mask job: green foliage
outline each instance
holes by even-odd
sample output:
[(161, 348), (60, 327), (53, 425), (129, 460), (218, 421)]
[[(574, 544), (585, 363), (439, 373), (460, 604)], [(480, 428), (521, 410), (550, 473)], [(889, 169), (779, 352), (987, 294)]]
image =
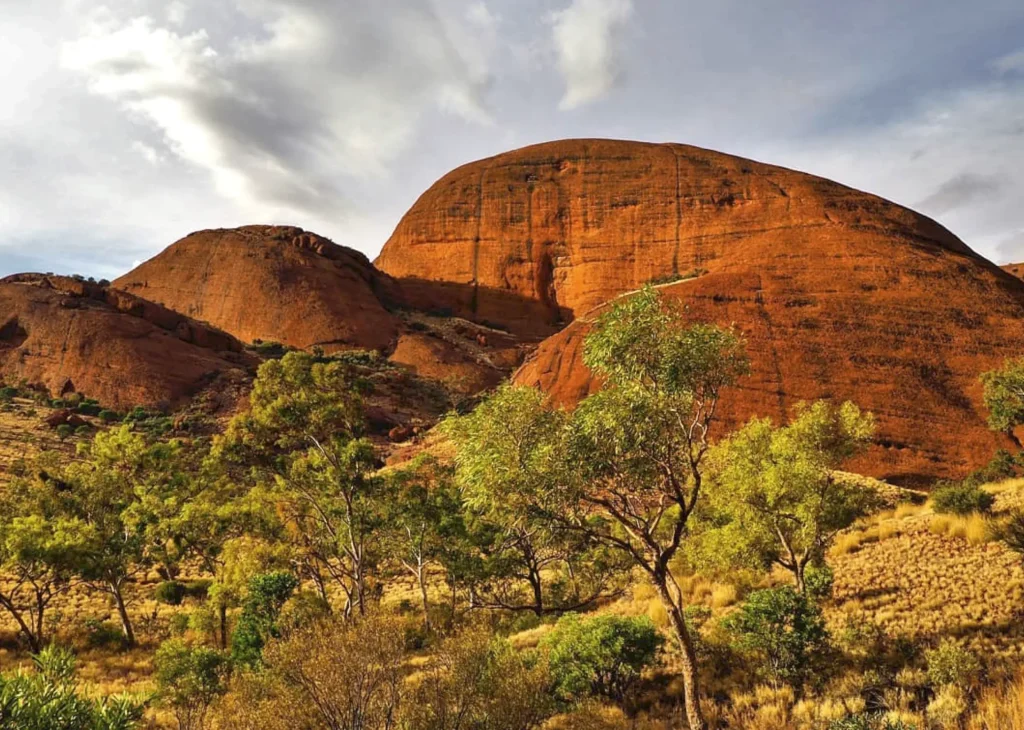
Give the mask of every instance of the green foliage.
[(648, 617), (623, 617), (607, 615), (584, 619), (575, 614), (568, 614), (559, 620), (552, 632), (543, 638), (542, 647), (547, 650), (549, 668), (555, 691), (564, 702), (576, 700), (588, 694), (604, 696), (617, 701), (624, 700), (644, 670), (654, 664), (664, 640)]
[(736, 612), (729, 614), (723, 621), (723, 626), (733, 635), (734, 645), (738, 651), (750, 654), (760, 660), (763, 673), (772, 680), (786, 682), (800, 688), (820, 664), (829, 646), (829, 637), (821, 611), (807, 596), (787, 587), (755, 591)]
[(553, 697), (546, 665), (535, 657), (515, 650), (507, 641), (492, 637), (482, 629), (469, 629), (442, 642), (423, 672), (422, 679), (404, 705), (403, 727), (409, 730), (460, 730), (467, 727), (476, 730), (533, 730), (540, 727), (554, 710)]
[(181, 605), (187, 592), (186, 586), (182, 583), (178, 581), (166, 581), (158, 584), (154, 591), (154, 599), (158, 602), (174, 606)]
[(142, 705), (126, 697), (118, 697), (95, 700), (89, 699), (79, 694), (76, 685), (74, 671), (74, 656), (68, 650), (50, 646), (34, 657), (35, 671), (30, 673), (21, 671), (0, 675), (0, 730), (131, 730), (141, 725)]
[(974, 484), (967, 482), (943, 482), (932, 491), (931, 498), (934, 510), (939, 513), (951, 513), (959, 515), (967, 515), (975, 512), (984, 513), (989, 512), (995, 501), (995, 497)]
[(808, 566), (805, 575), (805, 590), (808, 597), (813, 601), (819, 603), (827, 600), (832, 596), (834, 581), (834, 571), (826, 564)]
[(227, 691), (226, 683), (229, 667), (227, 654), (205, 647), (191, 646), (180, 640), (171, 640), (163, 643), (157, 651), (154, 659), (155, 675), (160, 701), (172, 709), (178, 721), (180, 730), (202, 730), (205, 726), (206, 716), (213, 702)]
[(101, 410), (98, 415), (99, 419), (105, 423), (109, 424), (121, 420), (121, 416), (114, 411), (110, 410)]
[(945, 639), (937, 647), (926, 651), (925, 656), (929, 681), (935, 686), (953, 685), (961, 689), (971, 689), (981, 677), (981, 663), (977, 656), (967, 649), (962, 647), (952, 640)]
[(8, 403), (18, 396), (19, 392), (17, 388), (12, 386), (7, 386), (0, 388), (0, 403)]
[(714, 449), (712, 459), (714, 476), (709, 484), (708, 501), (703, 510), (702, 539), (696, 544), (695, 559), (700, 563), (762, 567), (778, 564), (793, 573), (798, 587), (803, 591), (807, 566), (822, 562), (836, 534), (877, 504), (877, 495), (869, 488), (835, 476), (841, 464), (867, 447), (874, 429), (873, 418), (848, 402), (836, 407), (822, 400), (811, 405), (799, 405), (790, 424), (776, 428), (769, 419), (755, 419)]
[(59, 424), (56, 429), (56, 433), (60, 440), (64, 441), (73, 435), (74, 431), (73, 427), (67, 424)]
[(278, 342), (265, 342), (261, 340), (254, 340), (252, 348), (257, 354), (265, 358), (272, 359), (281, 359), (289, 352), (293, 351), (294, 348), (289, 347)]
[(623, 561), (583, 534), (564, 529), (538, 508), (570, 477), (565, 471), (570, 459), (565, 450), (567, 414), (545, 407), (542, 394), (536, 389), (504, 385), (468, 415), (447, 419), (444, 429), (457, 447), (455, 477), (468, 511), (467, 519), (472, 538), (485, 559), (478, 565), (481, 596), (496, 607), (530, 606), (538, 615), (551, 608), (580, 608), (608, 591), (624, 567)]
[(91, 648), (119, 650), (126, 648), (125, 634), (113, 623), (102, 621), (93, 617), (89, 617), (84, 620), (84, 626), (87, 645)]
[(1024, 423), (1024, 358), (1008, 359), (1004, 364), (1003, 368), (985, 373), (980, 377), (984, 388), (984, 401), (989, 413), (989, 424), (991, 428), (1012, 435), (1014, 429)]
[(232, 636), (231, 653), (232, 659), (239, 665), (253, 668), (259, 665), (262, 657), (262, 651), (267, 642), (280, 634), (277, 622), (282, 608), (298, 586), (298, 579), (291, 573), (280, 571), (256, 576), (250, 581), (248, 594), (243, 604), (243, 609)]

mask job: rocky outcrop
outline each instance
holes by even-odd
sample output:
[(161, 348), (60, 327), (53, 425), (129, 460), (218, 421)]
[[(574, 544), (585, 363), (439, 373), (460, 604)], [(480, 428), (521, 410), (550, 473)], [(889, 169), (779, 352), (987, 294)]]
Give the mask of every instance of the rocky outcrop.
[(99, 400), (105, 407), (123, 410), (139, 405), (174, 408), (222, 375), (254, 364), (235, 338), (164, 307), (119, 290), (66, 277), (25, 274), (0, 279), (0, 378), (10, 383), (24, 383), (42, 388), (55, 396), (76, 392)]
[[(1010, 447), (1009, 440), (988, 430), (978, 374), (1001, 365), (1004, 359), (1024, 352), (1024, 285), (975, 257), (912, 246), (863, 252), (858, 256), (842, 256), (826, 247), (819, 255), (808, 249), (788, 251), (804, 264), (796, 267), (789, 256), (752, 258), (750, 270), (708, 274), (661, 288), (665, 297), (683, 302), (691, 319), (733, 326), (745, 337), (753, 373), (725, 395), (721, 410), (724, 434), (754, 416), (767, 416), (784, 423), (798, 402), (824, 398), (853, 401), (876, 415), (878, 431), (873, 447), (851, 470), (908, 484), (926, 483), (938, 477), (958, 477), (988, 462), (998, 448)], [(544, 388), (555, 402), (570, 406), (599, 386), (582, 361), (583, 340), (600, 308), (542, 343), (534, 357), (516, 373), (516, 382)]]
[(1024, 279), (1024, 263), (1018, 263), (1014, 264), (1004, 264), (1001, 268), (1017, 278)]
[(241, 228), (203, 231), (191, 234), (114, 282), (115, 286), (222, 329), (245, 342), (276, 342), (303, 349), (321, 347), (328, 352), (349, 349), (389, 349), (397, 337), (397, 322), (385, 305), (393, 294), (389, 278), (380, 274), (363, 254), (338, 245), (315, 234), (292, 227), (250, 226)]
[(721, 272), (754, 270), (764, 261), (784, 261), (793, 269), (829, 265), (837, 257), (846, 257), (854, 267), (884, 265), (888, 247), (968, 254), (966, 246), (935, 222), (887, 201), (814, 176), (690, 146), (595, 140), (572, 140), (532, 146), (464, 166), (443, 177), (421, 197), (400, 223), (376, 261), (378, 268), (400, 280), (410, 302), (422, 308), (448, 307), (456, 314), (509, 327), (520, 334), (550, 334), (575, 317), (617, 295), (651, 281), (663, 281), (700, 271)]

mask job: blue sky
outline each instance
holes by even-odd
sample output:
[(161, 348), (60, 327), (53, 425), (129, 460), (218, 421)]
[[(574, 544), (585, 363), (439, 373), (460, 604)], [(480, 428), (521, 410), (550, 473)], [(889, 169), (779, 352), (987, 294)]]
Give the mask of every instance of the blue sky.
[(906, 204), (940, 220), (980, 253), (998, 262), (1024, 259), (1024, 4), (1017, 0), (892, 0), (747, 2), (743, 0), (371, 0), (0, 0), (0, 174), (0, 275), (29, 269), (114, 277), (193, 230), (253, 223), (288, 223), (306, 227), (374, 256), (416, 196), (449, 169), (474, 159), (550, 138), (593, 136), (690, 143), (813, 172)]

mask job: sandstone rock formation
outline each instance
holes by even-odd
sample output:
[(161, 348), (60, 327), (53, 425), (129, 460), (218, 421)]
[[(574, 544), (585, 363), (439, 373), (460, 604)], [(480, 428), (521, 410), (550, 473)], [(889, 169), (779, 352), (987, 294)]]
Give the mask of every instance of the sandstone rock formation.
[(388, 299), (390, 284), (361, 253), (338, 245), (315, 234), (292, 227), (250, 226), (241, 228), (204, 231), (191, 234), (114, 282), (115, 286), (222, 329), (245, 342), (277, 342), (306, 350), (318, 345), (328, 352), (353, 348), (385, 350), (392, 345), (397, 336), (397, 323), (382, 301)]
[[(708, 274), (661, 288), (665, 296), (683, 302), (693, 320), (734, 326), (745, 336), (753, 373), (723, 397), (721, 412), (725, 434), (755, 414), (784, 422), (798, 402), (824, 398), (853, 401), (876, 415), (878, 430), (874, 446), (851, 470), (908, 484), (924, 484), (937, 477), (958, 477), (988, 462), (997, 449), (1010, 447), (1009, 440), (988, 430), (978, 374), (1001, 365), (1004, 359), (1024, 352), (1024, 284), (967, 255), (905, 244), (905, 249), (879, 247), (845, 255), (826, 243), (820, 254), (805, 249), (772, 258), (753, 255), (751, 269)], [(515, 376), (517, 382), (544, 388), (558, 404), (571, 405), (599, 386), (582, 361), (582, 342), (600, 308), (544, 342)]]
[(522, 334), (550, 334), (571, 318), (646, 282), (684, 276), (697, 270), (721, 271), (758, 266), (759, 261), (780, 256), (796, 268), (839, 255), (868, 256), (872, 248), (898, 240), (911, 247), (936, 247), (965, 254), (969, 250), (953, 235), (929, 219), (878, 198), (817, 177), (685, 145), (571, 139), (533, 146), (463, 166), (442, 178), (421, 197), (400, 223), (376, 261), (378, 268), (400, 280), (409, 300), (422, 308), (445, 306), (461, 315), (505, 325)]
[(0, 377), (8, 382), (41, 386), (54, 396), (76, 392), (98, 399), (104, 406), (122, 411), (137, 405), (174, 407), (223, 374), (250, 366), (252, 361), (235, 338), (166, 308), (118, 290), (65, 277), (24, 274), (0, 279)]
[[(665, 283), (665, 294), (686, 301), (694, 318), (736, 325), (747, 336), (755, 373), (724, 403), (724, 414), (732, 426), (755, 414), (784, 420), (797, 401), (817, 398), (852, 399), (879, 416), (878, 444), (859, 466), (865, 473), (912, 481), (961, 474), (986, 462), (1004, 441), (986, 428), (977, 375), (1024, 351), (1024, 285), (981, 258), (935, 221), (884, 200), (811, 175), (692, 147), (595, 140), (575, 140), (533, 146), (458, 168), (428, 190), (401, 222), (375, 263), (402, 284), (408, 298), (422, 306), (447, 306), (460, 315), (501, 324), (524, 335), (549, 332), (645, 282)], [(580, 321), (548, 340), (517, 376), (519, 382), (545, 387), (559, 403), (572, 403), (595, 387), (579, 356), (587, 321)]]
[(1016, 263), (1014, 264), (1007, 264), (1002, 266), (1001, 268), (1017, 278), (1024, 279), (1024, 263)]

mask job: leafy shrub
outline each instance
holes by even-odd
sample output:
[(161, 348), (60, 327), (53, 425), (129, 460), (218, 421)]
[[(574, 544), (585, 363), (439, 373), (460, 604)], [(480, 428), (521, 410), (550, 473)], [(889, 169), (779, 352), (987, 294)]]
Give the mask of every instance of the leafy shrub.
[(475, 730), (532, 730), (539, 727), (554, 710), (551, 688), (546, 664), (516, 650), (507, 641), (490, 636), (487, 631), (479, 628), (468, 630), (443, 642), (423, 672), (423, 677), (406, 703), (402, 727), (408, 730), (459, 730), (466, 727)]
[(560, 619), (552, 632), (543, 639), (542, 646), (547, 650), (549, 668), (556, 693), (564, 700), (571, 700), (587, 694), (601, 696), (622, 701), (645, 668), (653, 664), (663, 643), (662, 638), (649, 617), (623, 617), (607, 615), (584, 619), (575, 614), (568, 614)]
[(739, 610), (724, 618), (723, 625), (732, 635), (735, 650), (752, 654), (761, 660), (763, 672), (774, 681), (784, 681), (800, 688), (806, 679), (821, 663), (829, 647), (829, 637), (821, 611), (816, 604), (789, 586), (753, 592)]
[(77, 414), (89, 416), (97, 416), (101, 413), (102, 409), (100, 405), (94, 402), (88, 401), (84, 401), (75, 408)]
[(158, 585), (154, 592), (154, 597), (157, 602), (169, 605), (176, 606), (181, 605), (185, 597), (187, 590), (185, 584), (178, 581), (164, 581)]
[(169, 620), (169, 631), (172, 636), (182, 636), (187, 632), (191, 625), (191, 618), (189, 613), (185, 612), (181, 612), (172, 614)]
[(22, 671), (0, 675), (0, 728), (14, 730), (130, 730), (140, 726), (143, 706), (125, 697), (118, 697), (94, 700), (79, 695), (76, 687), (74, 655), (68, 650), (51, 646), (34, 657), (35, 672)]
[(102, 622), (94, 618), (85, 619), (86, 639), (88, 646), (92, 648), (106, 648), (121, 649), (125, 647), (126, 641), (122, 630), (110, 622)]
[(88, 437), (91, 433), (91, 428), (88, 424), (83, 424), (75, 429), (74, 432), (75, 435), (81, 437)]
[(177, 638), (162, 644), (154, 656), (155, 675), (160, 701), (171, 708), (178, 722), (180, 730), (202, 730), (209, 710), (214, 701), (225, 693), (229, 665), (226, 653), (205, 647), (192, 647)]
[(208, 596), (210, 588), (213, 584), (212, 579), (196, 579), (198, 580), (186, 581), (184, 585), (185, 592), (183, 597), (201, 600), (205, 600)]
[(952, 513), (958, 515), (965, 515), (976, 512), (981, 513), (988, 512), (996, 499), (993, 495), (981, 489), (975, 484), (969, 482), (955, 483), (945, 482), (935, 488), (932, 494), (932, 501), (934, 510), (939, 513)]
[(62, 442), (74, 434), (74, 429), (70, 425), (66, 424), (60, 424), (56, 429), (57, 436), (58, 436)]
[[(403, 661), (403, 631), (399, 621), (388, 616), (372, 615), (356, 621), (332, 619), (303, 627), (283, 639), (269, 641), (263, 656), (265, 672), (245, 672), (238, 677), (237, 687), (218, 710), (219, 726), (236, 730), (292, 730), (296, 728), (360, 728), (364, 730), (393, 730), (399, 727), (419, 730), (414, 726), (400, 724), (398, 714), (402, 694), (405, 689)], [(432, 730), (445, 730), (456, 727), (485, 730), (485, 726), (470, 723), (468, 714), (465, 722), (459, 726), (442, 724), (428, 726)], [(465, 686), (466, 693), (472, 691), (473, 686)]]
[(98, 415), (101, 421), (105, 423), (113, 423), (120, 420), (120, 416), (116, 412), (109, 410), (101, 410)]
[(280, 636), (277, 621), (283, 607), (298, 585), (298, 581), (292, 573), (281, 571), (255, 576), (249, 583), (248, 594), (243, 604), (243, 608), (232, 637), (232, 659), (240, 665), (254, 667), (260, 663), (263, 649), (269, 639)]
[(18, 389), (11, 386), (0, 388), (0, 402), (11, 402), (18, 394)]
[(938, 687), (950, 685), (965, 689), (974, 685), (981, 676), (981, 664), (976, 655), (947, 638), (937, 647), (925, 652), (928, 678), (933, 685)]
[(809, 566), (805, 572), (805, 589), (808, 596), (814, 601), (819, 602), (826, 600), (831, 597), (833, 589), (834, 579), (834, 571), (826, 564), (819, 566)]

